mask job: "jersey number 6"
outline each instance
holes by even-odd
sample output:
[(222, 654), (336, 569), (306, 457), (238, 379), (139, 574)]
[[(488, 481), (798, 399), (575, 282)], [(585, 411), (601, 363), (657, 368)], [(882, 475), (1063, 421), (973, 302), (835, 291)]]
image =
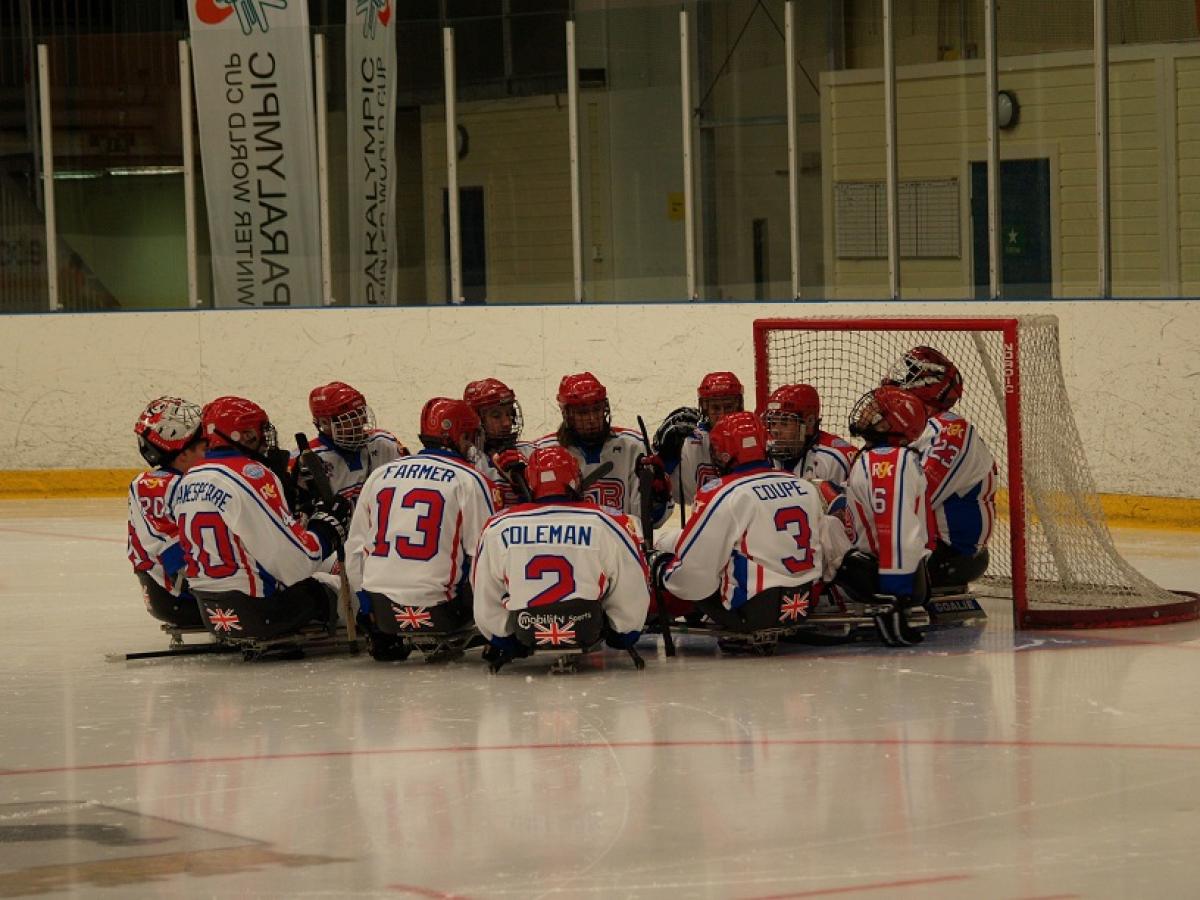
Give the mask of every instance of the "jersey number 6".
[[(404, 494), (399, 503), (401, 509), (425, 508), (425, 512), (418, 512), (415, 523), (416, 541), (403, 533), (395, 537), (395, 551), (401, 558), (419, 561), (427, 561), (433, 558), (438, 552), (445, 501), (442, 495), (434, 490), (423, 488), (413, 488)], [(377, 494), (377, 528), (375, 542), (371, 552), (371, 556), (386, 557), (391, 549), (387, 538), (389, 531), (389, 522), (397, 488), (386, 488)]]
[(812, 532), (807, 515), (801, 507), (784, 507), (775, 512), (774, 523), (777, 530), (790, 534), (800, 552), (797, 556), (783, 557), (781, 561), (789, 573), (797, 574), (811, 570), (813, 566), (813, 555), (811, 546)]

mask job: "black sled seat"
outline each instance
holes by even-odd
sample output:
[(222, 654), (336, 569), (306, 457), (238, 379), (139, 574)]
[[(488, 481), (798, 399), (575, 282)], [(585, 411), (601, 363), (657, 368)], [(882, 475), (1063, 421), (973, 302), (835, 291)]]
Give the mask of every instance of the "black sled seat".
[(327, 653), (346, 646), (346, 629), (337, 622), (336, 593), (312, 578), (294, 584), (270, 597), (252, 597), (240, 592), (195, 592), (205, 624), (215, 639), (240, 651), (246, 661), (265, 658), (302, 658), (311, 654)]
[(776, 587), (757, 594), (735, 609), (727, 609), (717, 594), (695, 603), (696, 612), (673, 624), (671, 629), (680, 633), (715, 637), (721, 650), (727, 653), (745, 653), (767, 656), (774, 654), (780, 642), (808, 628), (813, 602), (811, 584), (792, 588)]
[(475, 626), (470, 594), (431, 607), (406, 604), (376, 592), (365, 592), (370, 602), (370, 611), (365, 620), (368, 650), (376, 661), (402, 661), (415, 650), (422, 654), (426, 662), (445, 662), (460, 658), (468, 650), (486, 643)]
[[(553, 655), (552, 671), (572, 671), (579, 656), (603, 650), (609, 626), (603, 609), (597, 601), (573, 598), (556, 603), (510, 612), (508, 623), (513, 635), (527, 651), (526, 656), (540, 653)], [(644, 669), (644, 661), (635, 648), (629, 646), (626, 650), (638, 670)], [(488, 654), (492, 672), (497, 671), (510, 660), (495, 658), (494, 654)]]
[(970, 583), (982, 577), (988, 568), (990, 557), (986, 547), (971, 557), (957, 554), (946, 544), (940, 542), (928, 561), (928, 570), (931, 587), (929, 601), (925, 604), (935, 626), (960, 626), (980, 624), (986, 621), (987, 616), (974, 593), (970, 589)]

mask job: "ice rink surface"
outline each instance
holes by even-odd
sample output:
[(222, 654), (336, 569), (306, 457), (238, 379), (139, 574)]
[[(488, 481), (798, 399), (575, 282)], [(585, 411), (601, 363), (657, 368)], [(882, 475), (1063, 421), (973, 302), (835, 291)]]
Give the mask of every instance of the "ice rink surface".
[[(892, 651), (873, 643), (831, 648), (786, 647), (774, 658), (722, 657), (708, 639), (686, 638), (672, 661), (643, 639), (644, 673), (615, 651), (569, 675), (550, 676), (545, 658), (526, 660), (490, 677), (475, 652), (453, 665), (377, 664), (365, 656), (244, 664), (234, 655), (110, 664), (107, 652), (161, 649), (166, 642), (144, 610), (124, 552), (124, 500), (0, 502), (0, 897), (629, 897), (1168, 898), (1200, 895), (1200, 622), (1146, 629), (1013, 633), (1009, 612), (992, 602), (986, 628), (935, 632), (917, 649)], [(1200, 590), (1200, 551), (1196, 533), (1123, 531), (1116, 534), (1125, 555), (1164, 586)]]

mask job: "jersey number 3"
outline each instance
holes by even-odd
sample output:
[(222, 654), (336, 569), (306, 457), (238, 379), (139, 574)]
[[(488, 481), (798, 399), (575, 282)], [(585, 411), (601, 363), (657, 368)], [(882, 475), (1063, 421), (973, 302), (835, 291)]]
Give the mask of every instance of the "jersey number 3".
[(813, 569), (812, 532), (806, 512), (801, 507), (784, 507), (775, 512), (774, 523), (777, 530), (790, 534), (800, 552), (795, 556), (783, 557), (781, 561), (789, 573), (798, 574)]
[[(404, 494), (399, 503), (401, 509), (413, 509), (424, 507), (424, 512), (418, 512), (413, 536), (398, 534), (394, 541), (396, 554), (405, 560), (428, 561), (436, 555), (439, 549), (445, 500), (441, 494), (433, 490), (424, 488), (413, 488)], [(371, 552), (371, 556), (386, 557), (391, 549), (388, 539), (390, 515), (395, 501), (396, 488), (386, 488), (377, 494), (377, 528), (375, 542)]]

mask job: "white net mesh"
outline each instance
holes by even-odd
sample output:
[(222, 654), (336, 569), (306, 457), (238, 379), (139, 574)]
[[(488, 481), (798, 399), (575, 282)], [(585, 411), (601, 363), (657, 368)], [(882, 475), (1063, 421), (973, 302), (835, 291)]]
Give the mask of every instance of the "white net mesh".
[[(1057, 319), (1051, 316), (1019, 318), (1020, 438), (1023, 449), (1025, 522), (1018, 532), (1024, 536), (1028, 610), (1129, 610), (1177, 603), (1181, 598), (1153, 584), (1129, 565), (1115, 550), (1070, 406), (1060, 365)], [(1009, 476), (1010, 437), (1004, 403), (1006, 386), (1005, 345), (1002, 331), (942, 330), (933, 319), (914, 319), (901, 327), (871, 328), (850, 318), (854, 330), (831, 330), (813, 326), (834, 320), (793, 320), (765, 331), (767, 391), (788, 383), (810, 383), (821, 396), (823, 428), (848, 437), (848, 417), (853, 404), (866, 391), (875, 386), (907, 349), (924, 344), (939, 349), (959, 367), (964, 379), (964, 395), (955, 409), (975, 425), (996, 458), (1002, 488), (997, 498), (998, 521), (990, 543), (991, 565), (984, 586), (988, 593), (1012, 594)]]

